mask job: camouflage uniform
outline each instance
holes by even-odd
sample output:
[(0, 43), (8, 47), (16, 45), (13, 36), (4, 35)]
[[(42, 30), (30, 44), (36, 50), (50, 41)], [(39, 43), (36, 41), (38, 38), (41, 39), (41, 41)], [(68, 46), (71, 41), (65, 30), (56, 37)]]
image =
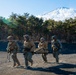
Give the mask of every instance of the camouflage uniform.
[(24, 44), (24, 48), (23, 52), (25, 60), (25, 67), (28, 68), (29, 66), (28, 67), (28, 62), (30, 62), (32, 67), (33, 64), (32, 55), (33, 50), (34, 52), (35, 46), (34, 42), (30, 40), (28, 35), (25, 35), (24, 38), (25, 39)]
[[(43, 36), (40, 40), (39, 45), (38, 43), (38, 48), (42, 48), (44, 50), (48, 50), (48, 45), (46, 41), (45, 43)], [(48, 53), (42, 53), (42, 57), (45, 62), (47, 62), (47, 56), (46, 58), (47, 54)]]
[(15, 65), (20, 66), (20, 63), (18, 59), (17, 58), (17, 53), (19, 49), (19, 48), (18, 44), (14, 41), (13, 40), (12, 36), (8, 36), (7, 38), (9, 42), (8, 43), (7, 48), (7, 52), (11, 54), (12, 58), (14, 63), (13, 62), (13, 67), (17, 66)]
[(53, 51), (53, 56), (56, 60), (57, 63), (59, 63), (59, 52), (62, 47), (62, 45), (60, 41), (55, 37), (57, 36), (52, 36), (51, 47)]

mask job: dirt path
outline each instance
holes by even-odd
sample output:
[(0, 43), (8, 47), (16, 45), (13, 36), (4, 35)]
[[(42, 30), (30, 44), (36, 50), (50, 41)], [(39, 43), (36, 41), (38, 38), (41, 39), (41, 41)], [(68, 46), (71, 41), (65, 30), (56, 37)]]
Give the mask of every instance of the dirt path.
[(5, 52), (0, 52), (0, 75), (76, 75), (76, 54), (62, 55), (58, 56), (60, 57), (60, 64), (56, 64), (55, 61), (55, 60), (52, 55), (53, 54), (49, 54), (47, 55), (48, 61), (48, 63), (44, 63), (42, 59), (41, 54), (37, 54), (33, 55), (34, 64), (33, 65), (30, 69), (24, 69), (24, 58), (22, 53), (18, 53), (18, 57), (20, 62), (22, 66), (21, 68), (13, 68), (12, 65), (12, 60), (11, 58), (11, 62), (7, 62), (7, 53)]

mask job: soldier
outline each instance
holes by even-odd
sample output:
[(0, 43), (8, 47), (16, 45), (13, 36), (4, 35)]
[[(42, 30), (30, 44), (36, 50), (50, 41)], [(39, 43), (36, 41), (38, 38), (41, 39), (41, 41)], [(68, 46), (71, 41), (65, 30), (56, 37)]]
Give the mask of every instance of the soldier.
[[(44, 38), (42, 37), (41, 36), (40, 41), (38, 45), (38, 48), (42, 48), (44, 51), (47, 50), (48, 50), (48, 45)], [(47, 63), (47, 56), (46, 58), (47, 54), (48, 53), (42, 53), (42, 57), (45, 63), (46, 61)]]
[(25, 60), (25, 67), (27, 68), (31, 67), (28, 65), (28, 62), (30, 62), (32, 67), (33, 64), (32, 55), (32, 52), (34, 52), (35, 46), (34, 42), (30, 40), (30, 39), (29, 35), (24, 35), (24, 48), (23, 52)]
[(13, 67), (20, 67), (20, 63), (17, 57), (17, 53), (19, 49), (19, 47), (17, 43), (13, 40), (13, 36), (8, 36), (7, 38), (9, 42), (8, 43), (7, 48), (7, 52), (11, 54), (12, 58), (14, 63), (13, 62)]
[(56, 60), (56, 63), (59, 63), (59, 52), (62, 48), (62, 44), (61, 43), (57, 38), (55, 34), (53, 37), (52, 35), (51, 47), (53, 51), (53, 56)]

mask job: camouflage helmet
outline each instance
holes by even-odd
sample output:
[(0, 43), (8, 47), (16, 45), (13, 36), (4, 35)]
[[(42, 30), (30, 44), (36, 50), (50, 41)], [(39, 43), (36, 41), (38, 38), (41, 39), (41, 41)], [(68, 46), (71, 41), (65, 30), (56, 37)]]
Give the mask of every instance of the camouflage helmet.
[(41, 36), (40, 41), (45, 41), (44, 37), (42, 37)]
[(13, 39), (13, 35), (12, 37), (11, 35), (6, 38), (8, 39)]
[(57, 39), (56, 35), (53, 35), (51, 39)]
[(26, 38), (26, 40), (29, 40), (29, 34), (28, 36), (27, 34), (22, 37)]

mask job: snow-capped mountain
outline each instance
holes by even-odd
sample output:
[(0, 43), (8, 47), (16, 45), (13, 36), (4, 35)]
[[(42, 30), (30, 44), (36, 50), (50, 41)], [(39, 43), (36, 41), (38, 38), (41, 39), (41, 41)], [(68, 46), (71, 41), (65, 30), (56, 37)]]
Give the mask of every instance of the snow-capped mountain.
[(43, 20), (54, 19), (52, 20), (59, 21), (59, 20), (64, 21), (66, 19), (72, 18), (76, 17), (76, 10), (72, 8), (71, 8), (61, 7), (63, 8), (59, 8), (48, 13), (41, 15), (39, 15), (36, 17), (43, 18)]

